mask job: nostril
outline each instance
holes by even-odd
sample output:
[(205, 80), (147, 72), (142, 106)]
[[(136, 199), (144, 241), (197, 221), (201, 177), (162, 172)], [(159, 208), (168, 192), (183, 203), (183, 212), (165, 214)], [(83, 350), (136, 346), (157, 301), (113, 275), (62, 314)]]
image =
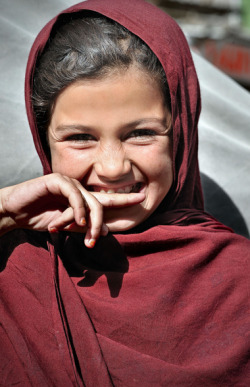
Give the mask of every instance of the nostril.
[(131, 172), (132, 168), (132, 166), (129, 160), (123, 158), (123, 157), (110, 158), (104, 157), (106, 158), (99, 159), (95, 164), (95, 170), (97, 174), (98, 175), (104, 177), (102, 178), (111, 179), (120, 179)]

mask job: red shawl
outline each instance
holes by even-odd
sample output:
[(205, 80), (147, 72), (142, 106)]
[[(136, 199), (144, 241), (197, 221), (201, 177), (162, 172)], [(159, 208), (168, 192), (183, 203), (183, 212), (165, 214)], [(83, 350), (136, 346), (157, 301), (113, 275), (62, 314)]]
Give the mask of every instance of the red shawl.
[[(250, 386), (249, 337), (250, 330), (249, 309), (249, 261), (250, 244), (248, 240), (233, 233), (204, 212), (197, 157), (197, 126), (200, 110), (200, 94), (196, 73), (187, 43), (177, 24), (168, 15), (142, 0), (89, 0), (63, 11), (68, 13), (86, 9), (98, 12), (116, 20), (144, 40), (157, 55), (165, 70), (170, 89), (173, 125), (174, 184), (161, 209), (144, 224), (130, 233), (109, 235), (100, 239), (93, 251), (84, 247), (82, 235), (71, 233), (56, 236), (51, 240), (49, 234), (23, 230), (17, 230), (4, 235), (0, 242), (0, 314), (0, 375), (1, 385), (40, 386), (166, 386)], [(46, 173), (51, 172), (49, 163), (42, 148), (32, 111), (30, 98), (33, 71), (36, 58), (42, 50), (57, 19), (55, 17), (39, 34), (33, 46), (28, 60), (25, 86), (27, 113), (36, 148)]]

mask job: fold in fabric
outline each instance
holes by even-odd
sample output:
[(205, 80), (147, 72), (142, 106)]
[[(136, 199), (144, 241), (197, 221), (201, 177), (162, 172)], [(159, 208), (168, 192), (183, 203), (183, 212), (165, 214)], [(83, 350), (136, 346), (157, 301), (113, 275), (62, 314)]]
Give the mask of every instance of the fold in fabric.
[[(1, 296), (1, 381), (4, 386), (14, 384), (43, 386), (64, 385), (108, 386), (167, 385), (200, 385), (211, 386), (248, 385), (250, 373), (249, 362), (249, 262), (248, 253), (239, 255), (239, 249), (249, 246), (249, 241), (236, 235), (204, 228), (201, 232), (197, 226), (190, 226), (187, 234), (181, 226), (159, 226), (131, 236), (130, 240), (124, 235), (110, 236), (99, 240), (95, 254), (83, 246), (82, 235), (57, 236), (58, 240), (47, 244), (47, 236), (43, 233), (17, 231), (4, 236), (1, 241), (1, 257), (7, 258), (0, 276)], [(10, 240), (15, 241), (9, 251), (5, 247), (10, 245)]]

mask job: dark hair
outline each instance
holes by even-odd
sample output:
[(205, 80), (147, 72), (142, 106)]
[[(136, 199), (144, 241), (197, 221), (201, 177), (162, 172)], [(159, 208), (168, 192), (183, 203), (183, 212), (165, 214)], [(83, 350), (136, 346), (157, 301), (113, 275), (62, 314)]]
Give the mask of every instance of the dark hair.
[(46, 146), (46, 132), (49, 125), (54, 104), (60, 92), (72, 83), (78, 80), (85, 79), (100, 79), (110, 74), (117, 69), (127, 69), (133, 64), (155, 78), (159, 83), (168, 106), (170, 106), (170, 100), (167, 81), (165, 73), (158, 59), (145, 42), (122, 26), (114, 21), (94, 12), (79, 12), (79, 13), (68, 15), (64, 14), (59, 19), (53, 30), (45, 48), (37, 63), (34, 75), (32, 101), (38, 127), (44, 146)]

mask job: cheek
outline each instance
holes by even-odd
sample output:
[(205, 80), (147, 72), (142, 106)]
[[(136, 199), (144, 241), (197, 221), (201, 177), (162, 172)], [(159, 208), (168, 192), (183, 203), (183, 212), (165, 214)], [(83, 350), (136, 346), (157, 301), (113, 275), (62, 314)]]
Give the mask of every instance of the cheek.
[(58, 147), (51, 148), (51, 159), (52, 171), (60, 173), (69, 177), (76, 178), (82, 178), (82, 175), (85, 174), (89, 164), (87, 160), (83, 157), (83, 153), (81, 152), (61, 146), (56, 146)]
[(173, 182), (173, 175), (172, 162), (171, 158), (165, 156), (164, 158), (157, 163), (155, 163), (155, 166), (154, 175), (152, 175), (151, 183), (152, 191), (151, 190), (152, 195), (156, 198), (157, 204), (156, 202), (157, 205), (162, 201), (169, 191)]
[(173, 181), (172, 180), (173, 178), (172, 163), (172, 159), (168, 153), (166, 152), (158, 152), (154, 154), (151, 154), (147, 159), (146, 165), (151, 166), (148, 170), (148, 176), (152, 179), (159, 182), (161, 184), (166, 185), (164, 184), (169, 184), (169, 180)]
[(63, 152), (63, 149), (59, 147), (55, 146), (53, 147), (52, 145), (51, 150), (51, 159), (52, 171), (54, 172), (58, 172), (62, 174), (67, 174), (63, 172), (68, 163), (68, 161), (67, 152)]

